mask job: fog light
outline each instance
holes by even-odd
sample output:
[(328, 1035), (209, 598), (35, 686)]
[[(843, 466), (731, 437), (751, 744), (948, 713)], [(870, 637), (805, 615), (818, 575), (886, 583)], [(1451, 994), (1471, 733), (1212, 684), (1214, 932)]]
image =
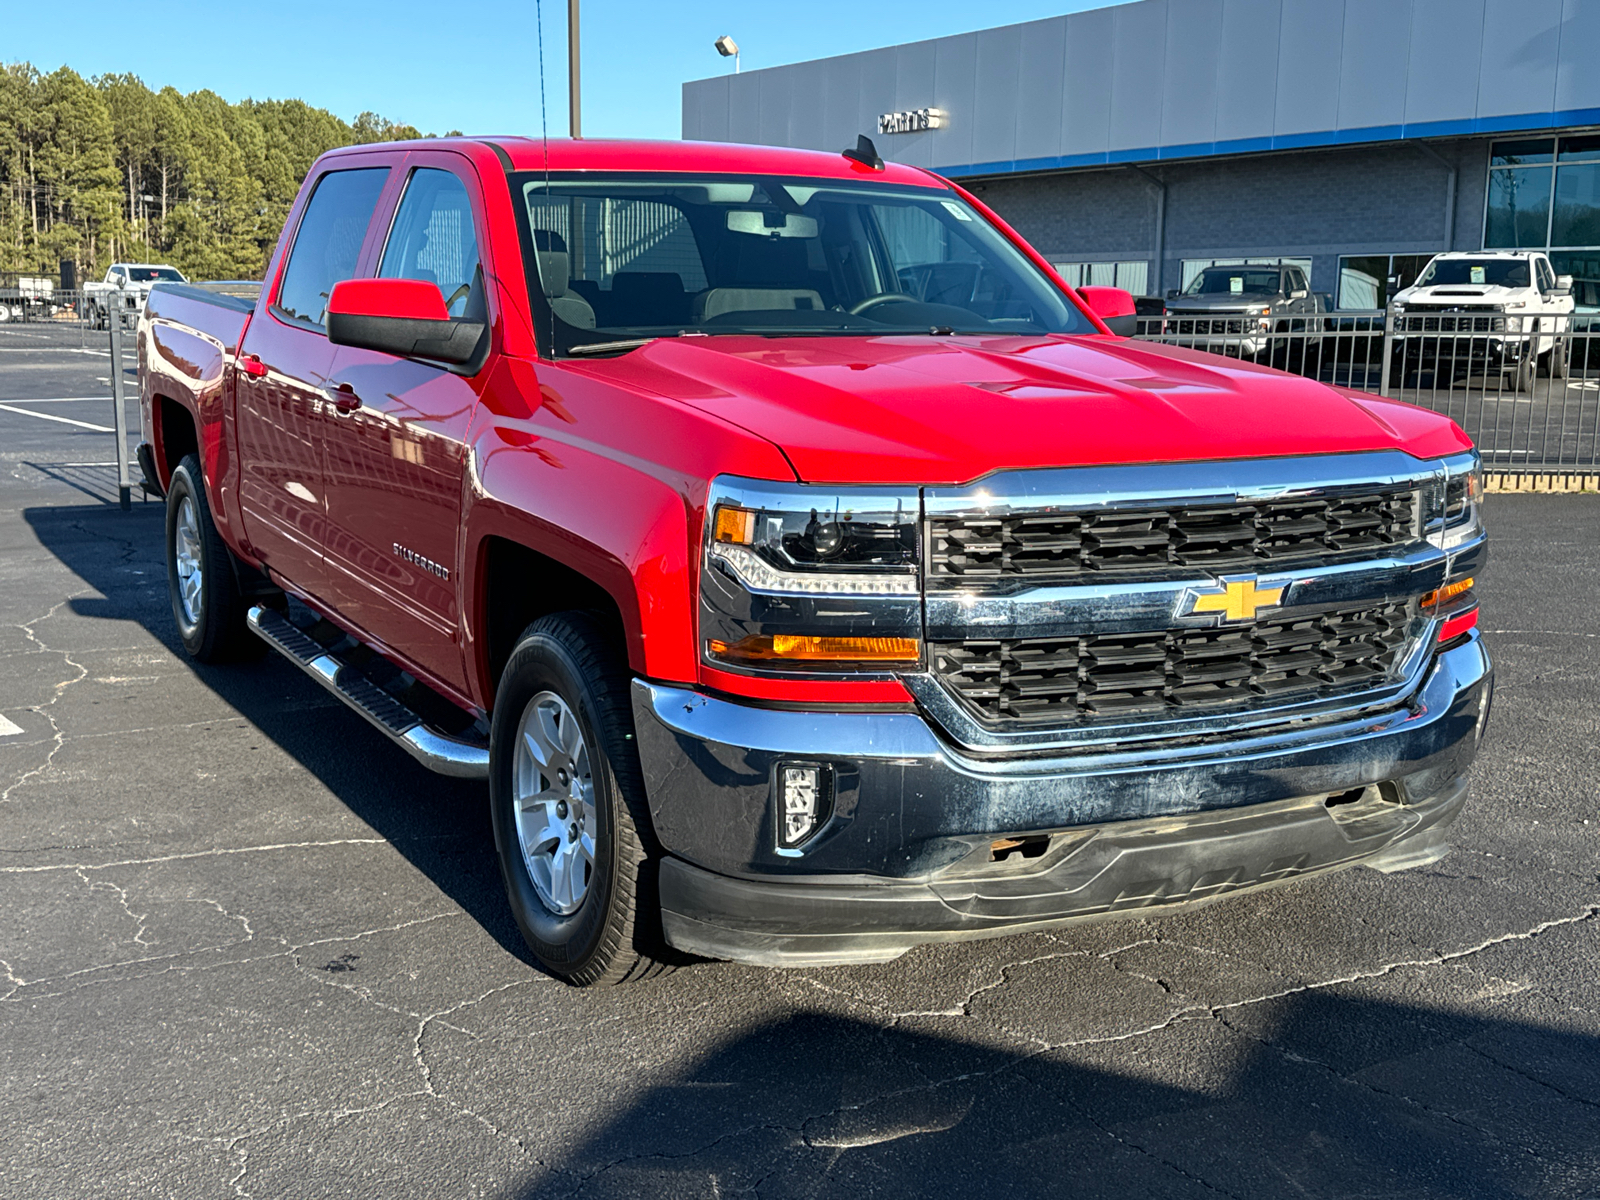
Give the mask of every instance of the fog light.
[(831, 812), (832, 796), (832, 772), (828, 767), (814, 764), (783, 764), (778, 769), (778, 838), (780, 849), (793, 850), (809, 840), (826, 821)]

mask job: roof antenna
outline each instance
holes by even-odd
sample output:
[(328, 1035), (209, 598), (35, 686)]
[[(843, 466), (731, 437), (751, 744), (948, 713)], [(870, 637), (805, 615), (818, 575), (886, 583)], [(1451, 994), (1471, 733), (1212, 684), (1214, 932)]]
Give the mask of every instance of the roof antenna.
[(877, 171), (883, 171), (885, 167), (884, 161), (877, 151), (873, 142), (867, 135), (861, 133), (858, 137), (856, 146), (852, 149), (847, 149), (841, 152), (843, 157), (863, 164)]

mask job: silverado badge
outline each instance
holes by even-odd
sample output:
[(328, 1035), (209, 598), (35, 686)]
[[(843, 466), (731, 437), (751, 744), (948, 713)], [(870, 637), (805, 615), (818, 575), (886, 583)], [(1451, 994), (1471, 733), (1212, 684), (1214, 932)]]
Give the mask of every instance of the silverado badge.
[(1192, 589), (1189, 594), (1192, 599), (1189, 614), (1221, 613), (1224, 621), (1241, 621), (1252, 620), (1260, 609), (1279, 605), (1286, 587), (1258, 588), (1255, 577), (1247, 578), (1226, 580), (1220, 588)]

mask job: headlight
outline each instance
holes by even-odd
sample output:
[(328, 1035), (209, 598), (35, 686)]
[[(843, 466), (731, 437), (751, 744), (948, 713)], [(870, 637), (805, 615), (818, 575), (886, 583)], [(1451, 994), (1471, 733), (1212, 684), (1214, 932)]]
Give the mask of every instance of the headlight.
[(702, 647), (708, 663), (751, 671), (826, 673), (877, 671), (919, 663), (922, 654), (917, 521), (921, 505), (916, 490), (868, 488), (842, 489), (726, 478), (715, 480), (708, 500), (700, 604)]
[(726, 566), (750, 588), (768, 592), (814, 595), (917, 595), (916, 494), (848, 493), (811, 488), (780, 489), (763, 485), (716, 502), (710, 516), (710, 558)]
[(1446, 460), (1444, 478), (1428, 489), (1425, 518), (1428, 540), (1441, 550), (1451, 550), (1473, 539), (1482, 532), (1481, 505), (1483, 493), (1481, 456), (1475, 450)]

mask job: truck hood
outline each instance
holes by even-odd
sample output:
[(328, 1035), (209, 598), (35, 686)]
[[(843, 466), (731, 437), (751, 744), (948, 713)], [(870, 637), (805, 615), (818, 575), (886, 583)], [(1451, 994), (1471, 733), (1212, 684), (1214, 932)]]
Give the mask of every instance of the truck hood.
[(1175, 297), (1166, 302), (1167, 313), (1188, 312), (1236, 311), (1249, 306), (1260, 306), (1280, 301), (1282, 297), (1273, 293), (1240, 293), (1238, 294)]
[(1530, 288), (1512, 288), (1500, 285), (1481, 285), (1457, 284), (1432, 287), (1414, 287), (1397, 294), (1394, 299), (1395, 304), (1401, 306), (1410, 303), (1503, 303), (1511, 300), (1526, 299)]
[(694, 406), (759, 435), (783, 450), (801, 481), (813, 482), (927, 484), (966, 483), (996, 470), (1319, 454), (1398, 448), (1424, 458), (1455, 452), (1471, 444), (1450, 419), (1420, 408), (1336, 389), (1293, 375), (1172, 346), (1103, 337), (924, 337), (842, 338), (685, 337), (662, 339), (617, 359), (584, 363), (578, 369)]

